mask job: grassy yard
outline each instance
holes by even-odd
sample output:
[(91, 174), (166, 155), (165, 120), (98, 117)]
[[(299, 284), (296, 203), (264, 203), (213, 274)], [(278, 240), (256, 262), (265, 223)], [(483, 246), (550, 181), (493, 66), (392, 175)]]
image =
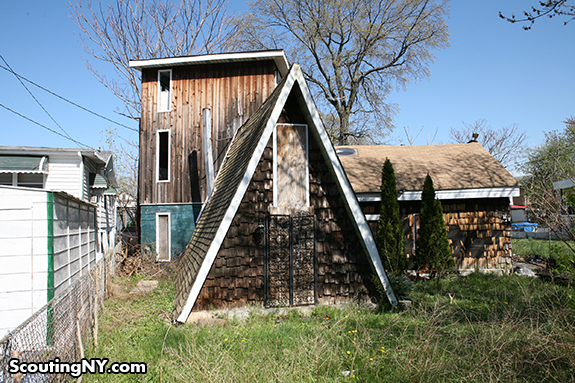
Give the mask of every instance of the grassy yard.
[[(100, 317), (99, 347), (87, 350), (87, 358), (100, 357), (109, 358), (111, 362), (147, 362), (149, 371), (144, 375), (85, 375), (83, 381), (227, 382), (486, 382), (575, 382), (575, 291), (571, 288), (546, 283), (534, 278), (472, 274), (467, 277), (417, 283), (411, 297), (416, 301), (407, 311), (375, 313), (358, 306), (345, 309), (318, 307), (309, 318), (294, 311), (281, 319), (272, 314), (263, 315), (255, 308), (247, 322), (229, 321), (226, 326), (199, 328), (195, 325), (174, 326), (167, 320), (172, 310), (173, 286), (170, 281), (161, 281), (160, 287), (147, 296), (125, 296), (109, 298)], [(136, 284), (138, 277), (117, 282), (130, 286)]]
[(573, 273), (575, 270), (575, 243), (556, 240), (537, 240), (530, 238), (526, 239), (513, 239), (512, 245), (513, 253), (523, 257), (538, 256), (548, 259), (549, 257), (555, 261), (556, 268), (554, 271), (557, 273)]

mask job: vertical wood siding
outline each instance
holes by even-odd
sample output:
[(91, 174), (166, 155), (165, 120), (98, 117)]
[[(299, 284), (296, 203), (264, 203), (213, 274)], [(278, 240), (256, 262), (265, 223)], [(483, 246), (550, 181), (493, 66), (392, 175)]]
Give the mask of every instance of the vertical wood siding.
[[(275, 64), (272, 60), (259, 62), (172, 67), (172, 111), (158, 113), (157, 69), (145, 69), (142, 73), (142, 117), (140, 135), (140, 203), (144, 204), (192, 202), (192, 188), (189, 171), (190, 156), (195, 152), (197, 161), (200, 197), (203, 202), (207, 198), (203, 141), (202, 110), (208, 107), (212, 112), (212, 146), (216, 172), (218, 171), (234, 133), (257, 109), (274, 89), (274, 76)], [(172, 148), (170, 162), (170, 182), (156, 183), (156, 142), (158, 130), (170, 130)]]

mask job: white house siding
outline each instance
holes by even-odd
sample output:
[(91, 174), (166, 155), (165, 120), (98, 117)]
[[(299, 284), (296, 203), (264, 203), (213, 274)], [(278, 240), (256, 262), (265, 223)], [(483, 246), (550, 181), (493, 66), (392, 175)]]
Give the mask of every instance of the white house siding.
[(17, 326), (40, 308), (47, 303), (47, 268), (48, 264), (47, 249), (47, 192), (40, 190), (6, 187), (0, 187), (0, 339), (11, 329)]
[(63, 191), (76, 197), (82, 199), (83, 197), (83, 183), (84, 177), (82, 163), (82, 157), (77, 153), (68, 152), (64, 153), (49, 153), (49, 171), (45, 188), (48, 190), (59, 191)]

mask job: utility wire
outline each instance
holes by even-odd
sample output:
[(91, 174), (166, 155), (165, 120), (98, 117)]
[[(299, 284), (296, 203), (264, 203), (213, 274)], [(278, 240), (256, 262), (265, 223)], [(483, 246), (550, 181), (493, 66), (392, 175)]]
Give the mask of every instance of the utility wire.
[(42, 109), (50, 118), (60, 129), (67, 137), (71, 139), (72, 138), (64, 129), (53, 117), (44, 107), (28, 88), (20, 78), (12, 69), (5, 59), (4, 59), (2, 55), (0, 53), (0, 58), (6, 65), (10, 70), (16, 76), (18, 80), (21, 84), (27, 91), (30, 95)]
[(78, 141), (68, 136), (63, 135), (63, 134), (35, 121), (28, 117), (11, 109), (0, 103), (0, 107), (1, 107), (27, 120), (51, 132), (69, 140), (85, 148), (92, 149), (94, 149), (89, 146)]
[(135, 132), (139, 132), (139, 130), (118, 122), (99, 114), (84, 107), (59, 95), (40, 85), (18, 74), (12, 70), (0, 65), (0, 68), (12, 73), (19, 78), (41, 89), (54, 96), (59, 98), (64, 101), (69, 103), (85, 111), (103, 119), (114, 124), (127, 129)]

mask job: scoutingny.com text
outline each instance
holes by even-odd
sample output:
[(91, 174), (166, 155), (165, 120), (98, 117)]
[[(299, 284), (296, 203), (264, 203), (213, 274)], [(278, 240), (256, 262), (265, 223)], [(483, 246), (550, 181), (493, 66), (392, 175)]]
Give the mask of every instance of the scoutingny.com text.
[(147, 371), (147, 364), (142, 362), (138, 363), (114, 362), (109, 365), (109, 359), (93, 358), (88, 360), (84, 358), (77, 362), (61, 362), (59, 358), (55, 358), (47, 362), (23, 362), (16, 358), (12, 358), (9, 362), (8, 371), (11, 374), (68, 374), (73, 377), (77, 378), (85, 374), (145, 374)]

